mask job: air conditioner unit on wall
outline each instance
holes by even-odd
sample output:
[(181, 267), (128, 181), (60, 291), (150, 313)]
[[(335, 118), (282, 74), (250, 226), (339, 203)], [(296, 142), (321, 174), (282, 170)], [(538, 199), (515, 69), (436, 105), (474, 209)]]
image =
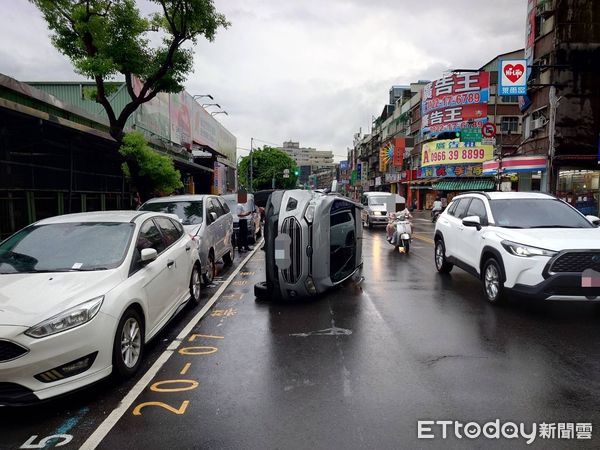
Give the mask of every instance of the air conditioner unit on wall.
[(538, 117), (540, 118), (534, 119), (531, 122), (531, 129), (533, 130), (538, 129), (546, 125), (546, 119), (543, 117)]

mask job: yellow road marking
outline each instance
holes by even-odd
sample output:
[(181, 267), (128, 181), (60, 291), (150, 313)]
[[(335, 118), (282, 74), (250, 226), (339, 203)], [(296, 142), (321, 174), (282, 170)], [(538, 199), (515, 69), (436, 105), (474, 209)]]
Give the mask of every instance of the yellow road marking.
[(213, 339), (224, 339), (224, 337), (222, 336), (210, 335), (196, 334), (192, 334), (188, 339), (189, 342), (191, 342), (195, 341), (195, 339), (200, 337), (204, 338)]
[(181, 375), (185, 375), (191, 366), (191, 363), (186, 363), (184, 367), (181, 371), (180, 373)]
[(420, 236), (415, 233), (413, 233), (413, 237), (422, 241), (432, 244), (434, 244), (434, 241), (430, 238), (422, 236)]

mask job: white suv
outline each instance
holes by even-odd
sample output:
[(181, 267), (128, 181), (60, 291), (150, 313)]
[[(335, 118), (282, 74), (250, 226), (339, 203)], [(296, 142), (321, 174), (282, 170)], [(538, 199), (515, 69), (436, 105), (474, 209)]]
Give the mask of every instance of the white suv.
[(600, 300), (600, 229), (596, 227), (599, 219), (593, 216), (585, 216), (566, 203), (548, 194), (513, 192), (490, 192), (486, 193), (468, 193), (456, 196), (437, 221), (435, 229), (435, 264), (439, 273), (448, 273), (456, 265), (481, 279), (487, 300), (492, 303), (499, 303), (508, 292), (535, 298), (553, 300)]

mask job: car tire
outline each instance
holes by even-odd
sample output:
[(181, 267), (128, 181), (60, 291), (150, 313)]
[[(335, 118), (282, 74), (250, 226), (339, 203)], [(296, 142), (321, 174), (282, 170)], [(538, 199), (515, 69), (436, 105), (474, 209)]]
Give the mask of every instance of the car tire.
[(268, 300), (269, 298), (269, 287), (267, 283), (268, 282), (259, 282), (254, 285), (254, 294), (257, 300), (262, 301)]
[(494, 304), (501, 304), (504, 299), (504, 284), (502, 270), (498, 261), (494, 258), (488, 258), (483, 265), (482, 275), (483, 291), (485, 296), (489, 303)]
[(209, 252), (208, 261), (208, 265), (207, 270), (205, 274), (203, 274), (203, 278), (204, 282), (206, 285), (210, 285), (213, 281), (215, 277), (216, 271), (216, 267), (215, 263), (214, 254), (212, 250)]
[(402, 243), (404, 244), (405, 254), (409, 254), (410, 248), (410, 244), (408, 240), (406, 240)]
[(367, 227), (370, 229), (374, 228), (373, 227), (372, 223), (371, 223), (369, 218), (367, 216)]
[(140, 367), (143, 356), (144, 348), (144, 328), (143, 321), (137, 309), (129, 308), (125, 312), (118, 323), (113, 346), (113, 374), (120, 379), (124, 379), (132, 377)]
[(201, 276), (200, 271), (199, 264), (195, 264), (190, 278), (190, 283), (189, 287), (190, 295), (190, 302), (195, 306), (200, 303), (201, 283)]
[(223, 259), (223, 261), (226, 266), (230, 266), (233, 262), (233, 256), (232, 258), (233, 252), (233, 248), (232, 248), (224, 254)]
[(444, 274), (450, 273), (454, 265), (446, 260), (445, 251), (445, 247), (444, 243), (442, 239), (437, 239), (435, 242), (434, 259), (435, 265), (438, 272)]

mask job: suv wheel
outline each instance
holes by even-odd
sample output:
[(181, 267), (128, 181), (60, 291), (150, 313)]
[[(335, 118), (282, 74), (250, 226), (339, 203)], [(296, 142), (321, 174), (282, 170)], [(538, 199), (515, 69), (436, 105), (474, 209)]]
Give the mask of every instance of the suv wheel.
[(453, 264), (447, 261), (445, 255), (445, 248), (444, 243), (442, 239), (438, 239), (435, 243), (435, 252), (434, 256), (436, 269), (439, 273), (443, 273), (445, 274), (450, 272), (453, 268)]
[(496, 259), (492, 258), (485, 261), (483, 268), (483, 286), (484, 294), (489, 302), (493, 304), (500, 304), (504, 298), (504, 283), (502, 279), (502, 272), (499, 264)]

